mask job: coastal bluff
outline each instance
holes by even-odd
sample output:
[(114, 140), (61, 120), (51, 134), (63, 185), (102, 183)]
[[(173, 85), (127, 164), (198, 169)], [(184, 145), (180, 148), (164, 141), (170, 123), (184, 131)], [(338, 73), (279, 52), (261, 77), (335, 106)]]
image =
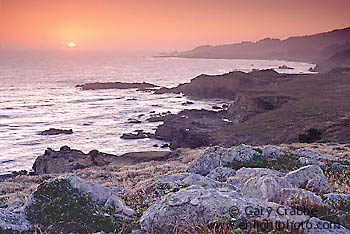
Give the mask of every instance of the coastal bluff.
[(155, 138), (170, 141), (171, 148), (207, 146), (216, 144), (226, 146), (244, 143), (256, 145), (289, 143), (298, 142), (299, 135), (312, 128), (317, 129), (322, 133), (322, 138), (333, 138), (343, 141), (350, 141), (350, 117), (350, 88), (349, 83), (350, 77), (349, 73), (315, 74), (280, 74), (272, 70), (263, 70), (247, 73), (235, 71), (220, 75), (201, 75), (193, 79), (189, 83), (185, 83), (173, 88), (162, 88), (156, 91), (155, 94), (168, 93), (182, 93), (190, 98), (208, 99), (223, 98), (230, 104), (228, 108), (219, 111), (197, 110), (185, 110), (176, 115), (171, 114), (163, 118), (164, 123), (158, 127), (155, 134)]

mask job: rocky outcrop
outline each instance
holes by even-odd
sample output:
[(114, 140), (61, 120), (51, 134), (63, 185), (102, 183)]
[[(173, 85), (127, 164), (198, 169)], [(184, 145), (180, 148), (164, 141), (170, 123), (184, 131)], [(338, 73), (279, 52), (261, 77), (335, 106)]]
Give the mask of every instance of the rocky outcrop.
[(158, 86), (148, 83), (145, 82), (141, 83), (133, 83), (113, 82), (108, 82), (104, 83), (98, 82), (94, 82), (96, 83), (89, 83), (75, 86), (83, 89), (81, 90), (90, 90), (109, 89), (133, 89), (144, 90), (152, 88), (158, 87)]
[(44, 155), (37, 157), (33, 165), (33, 170), (36, 175), (44, 174), (70, 172), (76, 170), (94, 166), (102, 166), (107, 165), (113, 162), (121, 166), (134, 164), (144, 162), (155, 160), (158, 161), (168, 160), (170, 156), (169, 151), (159, 151), (139, 152), (129, 153), (119, 156), (114, 155), (100, 152), (96, 150), (93, 150), (86, 154), (79, 150), (72, 149), (67, 146), (62, 146), (58, 152), (50, 148), (45, 151)]
[(34, 174), (41, 174), (56, 173), (69, 172), (74, 170), (81, 169), (93, 166), (100, 166), (107, 165), (117, 156), (109, 154), (103, 153), (96, 150), (93, 150), (86, 154), (81, 151), (72, 149), (67, 146), (62, 146), (58, 152), (50, 148), (45, 151), (44, 155), (38, 157), (33, 164), (33, 168)]
[(188, 96), (199, 98), (223, 98), (233, 100), (235, 100), (235, 95), (240, 92), (251, 88), (260, 86), (275, 82), (275, 80), (282, 76), (273, 70), (263, 70), (255, 72), (247, 73), (237, 71), (231, 72), (221, 75), (207, 75), (203, 74), (193, 79), (192, 79), (190, 83), (181, 84), (174, 88), (162, 88), (155, 91), (155, 94), (172, 93), (182, 93)]
[(185, 110), (176, 115), (172, 114), (168, 115), (160, 120), (164, 121), (163, 125), (158, 126), (155, 135), (156, 138), (162, 140), (170, 142), (171, 149), (175, 149), (181, 147), (194, 148), (202, 146), (206, 146), (216, 140), (211, 138), (210, 133), (218, 129), (222, 128), (231, 124), (230, 121), (225, 121), (226, 117), (225, 113), (219, 113), (214, 111), (200, 110)]
[[(246, 73), (236, 71), (217, 76), (201, 75), (193, 79), (188, 83), (182, 84), (177, 87), (159, 89), (154, 93), (182, 93), (188, 96), (198, 98), (224, 98), (234, 102), (229, 107), (217, 112), (213, 111), (185, 111), (175, 115), (170, 115), (164, 118), (164, 123), (157, 128), (156, 137), (171, 142), (172, 149), (180, 147), (193, 147), (215, 145), (233, 146), (243, 143), (255, 145), (290, 143), (299, 141), (306, 142), (318, 140), (319, 135), (311, 139), (308, 133), (304, 133), (309, 129), (318, 129), (322, 134), (322, 138), (334, 138), (346, 142), (350, 141), (349, 128), (349, 121), (350, 105), (347, 101), (349, 97), (350, 89), (347, 85), (348, 79), (348, 73), (335, 73), (331, 75), (321, 74), (279, 74), (271, 70)], [(337, 106), (337, 111), (330, 113), (329, 108)], [(328, 79), (332, 80), (332, 87), (327, 83)]]
[(61, 129), (50, 128), (49, 130), (42, 131), (42, 132), (38, 134), (40, 135), (53, 135), (68, 134), (73, 134), (73, 130), (71, 129), (67, 130)]

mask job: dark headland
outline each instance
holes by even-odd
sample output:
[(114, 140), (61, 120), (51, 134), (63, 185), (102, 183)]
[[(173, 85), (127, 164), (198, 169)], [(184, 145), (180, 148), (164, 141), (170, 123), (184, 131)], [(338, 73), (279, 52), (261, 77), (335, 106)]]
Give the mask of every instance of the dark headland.
[(165, 54), (163, 54), (159, 57), (203, 58), (216, 59), (251, 59), (274, 60), (281, 60), (305, 62), (317, 64), (322, 64), (314, 70), (323, 72), (328, 71), (336, 67), (350, 67), (349, 52), (345, 52), (350, 49), (350, 27), (342, 29), (339, 29), (328, 32), (321, 33), (313, 35), (301, 36), (296, 36), (283, 40), (271, 38), (266, 38), (256, 42), (249, 42), (249, 41), (233, 44), (218, 45), (214, 46), (208, 45), (200, 46), (188, 51)]

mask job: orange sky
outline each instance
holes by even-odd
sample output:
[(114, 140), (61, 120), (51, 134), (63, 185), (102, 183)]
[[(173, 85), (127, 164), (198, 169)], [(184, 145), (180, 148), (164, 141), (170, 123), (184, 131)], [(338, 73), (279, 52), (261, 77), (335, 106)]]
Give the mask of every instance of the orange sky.
[(350, 0), (0, 0), (0, 47), (5, 48), (59, 48), (71, 41), (86, 49), (124, 49), (169, 50), (176, 49), (180, 50), (189, 49), (195, 46), (205, 44), (220, 44), (238, 42), (245, 40), (257, 40), (266, 37), (272, 37), (285, 38), (289, 36), (309, 34), (350, 26)]

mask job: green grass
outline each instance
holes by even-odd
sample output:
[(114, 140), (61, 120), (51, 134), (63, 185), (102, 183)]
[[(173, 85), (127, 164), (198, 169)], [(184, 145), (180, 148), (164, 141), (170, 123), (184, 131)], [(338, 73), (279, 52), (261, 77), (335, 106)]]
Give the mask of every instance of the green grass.
[(254, 168), (267, 168), (275, 170), (282, 172), (287, 172), (295, 170), (301, 167), (302, 167), (302, 165), (299, 160), (299, 157), (289, 153), (288, 153), (276, 158), (263, 156), (260, 154), (255, 154), (253, 158), (253, 159), (248, 162), (243, 162), (235, 161), (228, 164), (227, 166), (237, 170), (243, 167)]

